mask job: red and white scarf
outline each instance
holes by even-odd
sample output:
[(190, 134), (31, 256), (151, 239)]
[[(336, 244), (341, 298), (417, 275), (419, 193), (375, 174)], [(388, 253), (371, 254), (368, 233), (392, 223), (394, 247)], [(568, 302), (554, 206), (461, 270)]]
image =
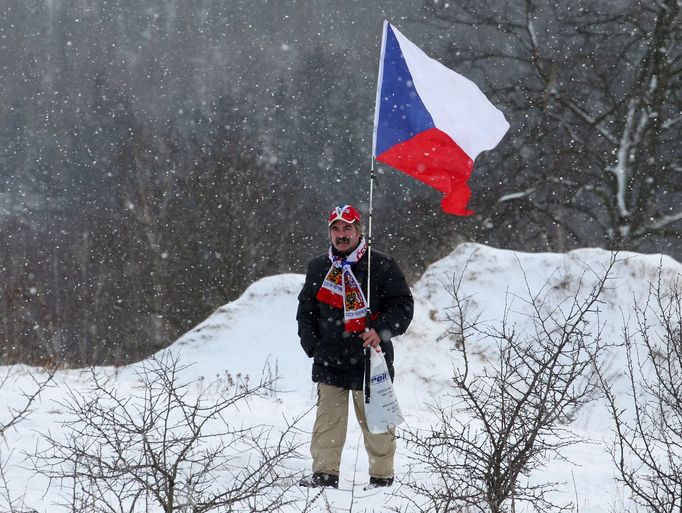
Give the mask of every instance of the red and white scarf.
[(362, 258), (367, 250), (367, 243), (363, 237), (354, 251), (344, 258), (333, 254), (331, 245), (328, 255), (332, 264), (316, 296), (318, 300), (337, 308), (344, 308), (344, 318), (345, 330), (351, 332), (360, 332), (364, 330), (366, 325), (367, 303), (360, 284), (352, 271), (352, 266)]

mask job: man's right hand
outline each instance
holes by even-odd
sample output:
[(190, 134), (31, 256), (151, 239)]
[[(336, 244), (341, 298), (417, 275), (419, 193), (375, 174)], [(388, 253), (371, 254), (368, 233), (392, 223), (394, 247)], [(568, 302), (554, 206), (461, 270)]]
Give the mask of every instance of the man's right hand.
[(363, 348), (371, 347), (376, 348), (381, 343), (381, 339), (377, 331), (373, 328), (369, 329), (370, 330), (366, 330), (359, 336), (363, 341)]

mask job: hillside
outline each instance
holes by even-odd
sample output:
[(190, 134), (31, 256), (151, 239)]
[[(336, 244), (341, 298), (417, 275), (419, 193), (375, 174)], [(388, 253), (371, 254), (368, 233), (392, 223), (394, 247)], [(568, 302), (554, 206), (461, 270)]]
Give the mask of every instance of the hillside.
[[(564, 254), (530, 254), (501, 250), (474, 244), (462, 244), (450, 255), (432, 265), (413, 288), (416, 305), (415, 320), (406, 334), (396, 339), (396, 389), (409, 430), (427, 428), (436, 422), (430, 406), (450, 400), (453, 367), (462, 366), (450, 320), (453, 277), (461, 280), (460, 297), (468, 297), (465, 310), (467, 318), (478, 318), (481, 325), (496, 327), (504, 317), (521, 334), (530, 331), (528, 297), (537, 296), (547, 311), (568, 308), (574, 299), (585, 296), (598, 275), (608, 266), (612, 254), (599, 249), (583, 249)], [(287, 421), (302, 415), (297, 436), (305, 445), (312, 425), (315, 390), (310, 380), (310, 363), (298, 344), (295, 319), (296, 297), (303, 283), (303, 275), (289, 274), (267, 277), (252, 284), (239, 299), (222, 307), (156, 357), (162, 359), (173, 355), (185, 368), (176, 375), (176, 380), (199, 380), (196, 389), (217, 379), (222, 382), (248, 377), (252, 384), (262, 376), (279, 376), (276, 391), (233, 413), (232, 421), (241, 425), (264, 424), (283, 430)], [(88, 394), (88, 370), (59, 372), (26, 421), (7, 433), (2, 455), (7, 461), (5, 476), (14, 498), (40, 512), (67, 511), (54, 505), (68, 498), (69, 491), (53, 485), (46, 494), (47, 480), (28, 469), (22, 454), (43, 446), (39, 435), (49, 430), (58, 437), (65, 431), (60, 422), (72, 422), (63, 405), (68, 389), (85, 398)], [(557, 500), (576, 503), (582, 513), (601, 513), (624, 501), (624, 492), (614, 480), (614, 469), (602, 442), (611, 436), (611, 426), (604, 405), (597, 400), (580, 413), (573, 430), (590, 442), (568, 447), (566, 455), (571, 462), (553, 461), (543, 472), (542, 478), (566, 482)], [(682, 265), (665, 256), (621, 253), (617, 257), (592, 326), (602, 328), (602, 339), (618, 343), (624, 322), (632, 322), (633, 303), (642, 304), (661, 271), (662, 283), (671, 283), (682, 276)], [(361, 444), (360, 433), (352, 417), (342, 465), (342, 488), (366, 481), (367, 466)], [(330, 490), (326, 499), (332, 507), (354, 511), (379, 510), (387, 504), (400, 507), (402, 498), (381, 493), (364, 498)], [(29, 390), (44, 371), (22, 367), (0, 369), (10, 379), (1, 387), (3, 402), (12, 408), (21, 405), (21, 392)], [(135, 393), (137, 374), (149, 361), (118, 369), (97, 367), (94, 374), (114, 385), (124, 397)], [(478, 355), (472, 366), (475, 370), (495, 358), (495, 344), (481, 334), (468, 341), (471, 354)], [(411, 463), (408, 452), (400, 445), (396, 462), (398, 480), (407, 473)], [(303, 445), (300, 457), (290, 464), (301, 473), (308, 470), (307, 446)], [(609, 353), (611, 369), (618, 369), (624, 361), (616, 346)], [(305, 500), (305, 491), (294, 488), (286, 492), (290, 500)], [(324, 511), (322, 502), (318, 499), (308, 511)], [(613, 382), (618, 393), (624, 393), (622, 380)], [(393, 491), (407, 493), (399, 484)], [(6, 506), (0, 497), (0, 512)], [(288, 511), (300, 511), (295, 504)], [(9, 413), (3, 410), (0, 421)]]

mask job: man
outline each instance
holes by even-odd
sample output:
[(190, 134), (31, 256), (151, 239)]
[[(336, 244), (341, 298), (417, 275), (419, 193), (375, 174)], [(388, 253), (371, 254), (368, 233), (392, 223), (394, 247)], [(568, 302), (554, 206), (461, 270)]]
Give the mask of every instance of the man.
[[(364, 348), (380, 346), (385, 356), (392, 380), (394, 375), (392, 337), (405, 332), (413, 316), (413, 299), (403, 273), (392, 258), (373, 249), (371, 253), (370, 305), (366, 305), (368, 273), (367, 243), (364, 237), (360, 214), (350, 205), (344, 204), (333, 209), (328, 220), (330, 247), (328, 253), (313, 259), (308, 266), (305, 283), (298, 297), (299, 303), (297, 317), (300, 342), (307, 355), (313, 358), (312, 378), (318, 385), (318, 402), (310, 449), (313, 461), (313, 473), (299, 481), (300, 486), (311, 487), (330, 486), (338, 489), (339, 470), (342, 451), (346, 436), (349, 392), (352, 397), (356, 417), (361, 427), (369, 460), (369, 487), (390, 486), (394, 478), (393, 464), (396, 447), (394, 431), (374, 435), (367, 430), (364, 409), (363, 382), (365, 370)], [(368, 309), (371, 314), (371, 326), (366, 326)]]

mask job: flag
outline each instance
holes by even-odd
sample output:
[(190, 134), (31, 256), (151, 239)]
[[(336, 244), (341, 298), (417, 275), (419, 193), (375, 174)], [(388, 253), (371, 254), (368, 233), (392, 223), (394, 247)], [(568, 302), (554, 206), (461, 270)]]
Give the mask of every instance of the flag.
[(373, 156), (379, 161), (406, 173), (444, 193), (442, 207), (445, 212), (457, 215), (473, 215), (467, 207), (471, 192), (467, 182), (471, 174), (475, 158), (483, 151), (495, 148), (510, 127), (502, 112), (494, 107), (474, 83), (429, 57), (385, 20), (378, 78), (373, 140)]

